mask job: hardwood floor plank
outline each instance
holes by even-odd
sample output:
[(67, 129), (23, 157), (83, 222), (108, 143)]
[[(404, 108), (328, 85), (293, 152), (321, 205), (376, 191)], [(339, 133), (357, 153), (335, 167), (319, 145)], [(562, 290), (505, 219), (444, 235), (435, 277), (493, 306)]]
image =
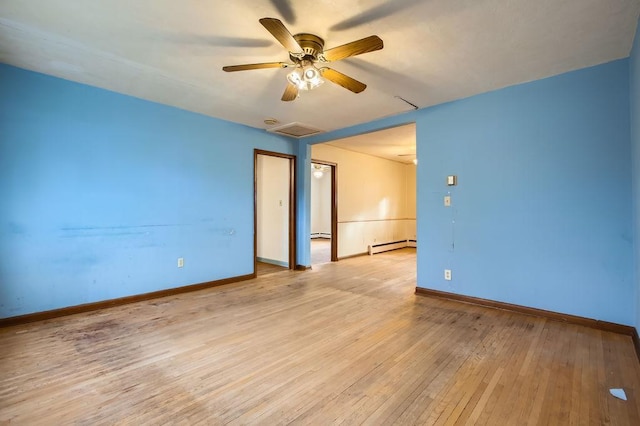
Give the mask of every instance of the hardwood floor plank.
[(530, 388), (531, 372), (529, 369), (536, 359), (532, 348), (538, 347), (544, 324), (540, 318), (531, 317), (524, 325), (523, 332), (523, 336), (528, 336), (532, 343), (524, 342), (524, 345), (516, 345), (516, 349), (510, 359), (506, 364), (504, 373), (495, 388), (508, 389), (506, 397), (495, 412), (500, 412), (500, 422), (504, 424), (522, 423), (526, 417), (519, 416), (520, 405), (519, 401), (526, 400), (525, 392)]
[(478, 419), (485, 407), (487, 402), (499, 381), (504, 371), (504, 368), (498, 367), (495, 372), (487, 386), (483, 389), (480, 397), (469, 417), (466, 424), (477, 424)]
[[(640, 369), (630, 337), (511, 312), (415, 295), (415, 249), (406, 249), (319, 265), (308, 272), (276, 271), (249, 281), (66, 317), (0, 329), (0, 424), (320, 424), (617, 424), (639, 424)], [(614, 400), (607, 388), (624, 387), (630, 401)]]
[[(482, 357), (480, 362), (474, 367), (476, 371), (475, 375), (482, 375), (482, 388), (486, 388), (494, 374), (496, 374), (498, 369), (503, 368), (503, 373), (499, 374), (501, 378), (506, 366), (514, 366), (519, 364), (517, 358), (514, 354), (517, 352), (518, 340), (512, 337), (522, 335), (526, 328), (527, 323), (513, 322), (507, 322), (503, 327), (504, 334), (497, 340), (498, 346), (493, 341), (488, 353)], [(491, 401), (498, 401), (504, 388), (499, 381), (493, 387), (492, 393), (487, 396), (488, 403), (482, 411), (483, 415), (488, 418), (496, 415), (498, 405), (501, 409), (505, 404)], [(459, 419), (466, 420), (466, 415), (461, 415), (466, 412), (468, 416), (473, 409), (473, 405), (468, 405), (473, 396), (474, 389), (471, 389), (468, 394), (459, 398), (458, 410), (449, 415), (448, 423), (451, 424)], [(501, 363), (494, 361), (501, 359), (509, 358), (513, 362), (508, 362), (504, 363), (505, 367), (501, 366)], [(468, 402), (466, 406), (461, 406), (460, 403)], [(498, 423), (504, 423), (502, 420)]]
[[(502, 369), (502, 373), (497, 377), (491, 393), (488, 393), (484, 408), (476, 414), (478, 421), (483, 417), (488, 419), (488, 423), (510, 424), (508, 423), (521, 421), (512, 414), (517, 411), (517, 402), (519, 398), (521, 389), (525, 387), (520, 372), (529, 354), (529, 348), (522, 340), (510, 338), (510, 343), (499, 355), (504, 361), (498, 364), (498, 369)], [(534, 334), (534, 341), (537, 336), (534, 325), (541, 320), (537, 318), (530, 318), (522, 322), (517, 322), (512, 325), (512, 335), (526, 336)]]

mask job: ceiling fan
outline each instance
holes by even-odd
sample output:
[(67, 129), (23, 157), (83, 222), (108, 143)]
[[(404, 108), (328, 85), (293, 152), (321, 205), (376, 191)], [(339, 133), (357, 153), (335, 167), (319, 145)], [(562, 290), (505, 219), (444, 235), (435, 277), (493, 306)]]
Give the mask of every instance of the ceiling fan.
[(273, 18), (263, 18), (258, 21), (288, 50), (291, 63), (281, 62), (275, 62), (227, 66), (223, 67), (223, 71), (230, 72), (269, 68), (295, 68), (287, 77), (288, 83), (282, 96), (282, 101), (292, 101), (296, 99), (300, 90), (311, 90), (323, 83), (323, 78), (341, 86), (355, 93), (359, 93), (365, 90), (365, 84), (333, 69), (324, 66), (318, 67), (319, 63), (333, 62), (350, 57), (382, 49), (384, 43), (379, 37), (374, 35), (333, 48), (324, 51), (324, 40), (316, 35), (307, 33), (291, 34), (280, 20)]

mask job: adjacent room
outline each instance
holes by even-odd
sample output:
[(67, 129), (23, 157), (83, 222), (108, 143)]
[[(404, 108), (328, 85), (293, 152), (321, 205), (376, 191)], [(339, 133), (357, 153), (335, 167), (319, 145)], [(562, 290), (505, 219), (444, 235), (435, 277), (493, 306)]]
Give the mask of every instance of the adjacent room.
[(295, 171), (292, 157), (267, 151), (256, 151), (255, 160), (255, 213), (255, 254), (256, 260), (255, 273), (259, 276), (279, 271), (283, 269), (293, 269), (295, 265), (293, 238), (295, 220), (293, 206), (293, 184)]
[[(387, 129), (336, 140), (311, 146), (312, 164), (323, 164), (326, 171), (322, 175), (314, 168), (311, 181), (311, 215), (312, 237), (331, 235), (331, 212), (326, 209), (327, 201), (331, 202), (330, 182), (331, 172), (336, 174), (335, 194), (336, 218), (337, 260), (364, 254), (374, 254), (390, 250), (416, 246), (416, 171), (417, 161), (414, 122)], [(321, 228), (325, 233), (314, 233), (314, 226)], [(315, 221), (316, 217), (324, 219)]]
[(0, 9), (0, 424), (640, 424), (640, 3), (636, 0), (478, 0), (266, 1), (95, 2), (3, 0)]
[(312, 177), (310, 185), (310, 262), (312, 266), (326, 263), (337, 260), (337, 250), (332, 243), (337, 242), (337, 229), (335, 229), (337, 216), (336, 189), (336, 182), (334, 178), (337, 165), (312, 160), (310, 173)]

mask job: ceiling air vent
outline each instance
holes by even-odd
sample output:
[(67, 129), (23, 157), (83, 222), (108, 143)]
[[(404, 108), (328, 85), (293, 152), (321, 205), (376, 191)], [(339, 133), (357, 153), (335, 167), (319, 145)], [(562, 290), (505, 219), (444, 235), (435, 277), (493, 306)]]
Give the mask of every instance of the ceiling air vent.
[(268, 129), (269, 132), (277, 133), (283, 135), (290, 137), (300, 138), (320, 133), (324, 131), (302, 124), (303, 123), (294, 122), (279, 127)]

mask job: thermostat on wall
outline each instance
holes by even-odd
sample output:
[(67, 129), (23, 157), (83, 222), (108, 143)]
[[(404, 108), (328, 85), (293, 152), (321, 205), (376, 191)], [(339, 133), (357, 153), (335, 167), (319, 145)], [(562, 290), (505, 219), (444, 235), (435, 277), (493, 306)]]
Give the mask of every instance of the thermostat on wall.
[(451, 175), (447, 176), (447, 185), (450, 186), (456, 186), (457, 184), (457, 176), (455, 175)]

